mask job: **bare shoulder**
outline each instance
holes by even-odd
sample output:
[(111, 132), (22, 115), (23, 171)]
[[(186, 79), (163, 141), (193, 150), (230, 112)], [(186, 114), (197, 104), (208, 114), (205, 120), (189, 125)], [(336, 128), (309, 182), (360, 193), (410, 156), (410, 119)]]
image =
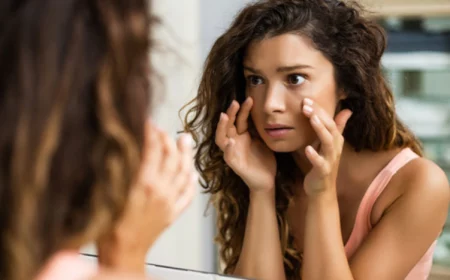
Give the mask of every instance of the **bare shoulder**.
[(450, 191), (449, 182), (444, 171), (440, 167), (430, 160), (421, 157), (413, 160), (400, 169), (393, 177), (386, 189), (375, 204), (371, 218), (372, 224), (378, 223), (382, 217), (396, 206), (411, 208), (412, 207), (421, 208), (424, 212), (428, 210), (440, 216), (445, 220), (450, 200)]
[(428, 220), (431, 216), (435, 222), (441, 226), (447, 218), (448, 210), (450, 199), (450, 192), (449, 181), (444, 171), (437, 165), (433, 162), (425, 158), (419, 158), (412, 161), (399, 171), (396, 181), (402, 190), (402, 194), (398, 202), (392, 205), (398, 204), (397, 207), (403, 208), (407, 211), (420, 211), (421, 214), (428, 215)]
[(450, 196), (450, 190), (448, 178), (443, 170), (435, 163), (425, 158), (416, 158), (399, 171), (398, 177), (398, 181), (402, 182), (404, 194), (409, 193), (420, 193), (425, 196), (430, 198), (434, 197), (438, 200), (449, 200)]

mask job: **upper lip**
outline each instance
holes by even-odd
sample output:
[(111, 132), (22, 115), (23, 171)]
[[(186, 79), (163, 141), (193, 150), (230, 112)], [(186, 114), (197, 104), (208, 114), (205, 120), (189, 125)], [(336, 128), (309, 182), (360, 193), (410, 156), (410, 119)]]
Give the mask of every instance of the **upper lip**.
[(292, 127), (287, 125), (281, 124), (267, 124), (265, 127), (265, 129), (292, 129)]

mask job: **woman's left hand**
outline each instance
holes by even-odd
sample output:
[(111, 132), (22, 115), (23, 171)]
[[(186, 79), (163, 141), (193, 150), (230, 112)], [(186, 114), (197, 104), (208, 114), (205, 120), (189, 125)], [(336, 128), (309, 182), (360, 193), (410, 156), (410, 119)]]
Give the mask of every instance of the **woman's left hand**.
[(333, 120), (326, 111), (310, 99), (305, 98), (302, 103), (302, 111), (310, 120), (312, 126), (318, 137), (318, 144), (314, 147), (310, 145), (306, 147), (305, 152), (306, 156), (312, 165), (312, 169), (307, 174), (304, 181), (304, 190), (309, 197), (313, 197), (329, 191), (335, 191), (337, 174), (341, 155), (344, 143), (344, 139), (342, 135), (346, 124), (352, 114), (351, 110), (345, 109), (339, 112)]

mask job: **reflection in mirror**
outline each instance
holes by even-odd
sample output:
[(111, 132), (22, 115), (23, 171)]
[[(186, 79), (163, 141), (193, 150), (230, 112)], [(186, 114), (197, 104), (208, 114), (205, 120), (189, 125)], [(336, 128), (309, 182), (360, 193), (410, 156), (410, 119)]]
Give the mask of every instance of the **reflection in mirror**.
[(182, 111), (186, 114), (185, 131), (193, 134), (198, 146), (195, 159), (202, 179), (202, 184), (215, 207), (218, 225), (216, 237), (224, 273), (259, 279), (333, 279), (337, 274), (344, 279), (362, 278), (367, 279), (426, 279), (430, 276), (437, 239), (445, 225), (450, 194), (445, 168), (430, 161), (417, 134), (396, 112), (396, 100), (382, 69), (388, 35), (372, 14), (366, 13), (360, 5), (343, 1), (289, 0), (285, 1), (254, 1), (239, 12), (230, 25), (213, 44), (207, 56), (197, 95)]

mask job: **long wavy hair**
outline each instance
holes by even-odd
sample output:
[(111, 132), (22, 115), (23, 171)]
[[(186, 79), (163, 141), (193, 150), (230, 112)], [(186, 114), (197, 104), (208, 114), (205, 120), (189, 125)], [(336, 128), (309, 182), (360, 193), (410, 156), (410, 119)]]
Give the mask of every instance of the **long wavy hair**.
[(0, 6), (0, 118), (2, 122), (0, 132), (0, 279), (13, 280), (32, 279), (52, 254), (64, 248), (74, 248), (93, 241), (115, 223), (123, 211), (129, 191), (140, 165), (145, 123), (151, 94), (148, 73), (151, 19), (148, 1), (144, 0), (2, 0)]
[[(266, 0), (254, 2), (243, 9), (237, 16), (227, 31), (216, 40), (207, 58), (197, 96), (181, 110), (189, 107), (185, 119), (185, 130), (193, 134), (198, 148), (195, 158), (196, 166), (203, 179), (202, 186), (210, 193), (218, 214), (218, 234), (216, 238), (220, 246), (221, 257), (225, 265), (225, 273), (232, 273), (237, 263), (242, 247), (249, 200), (248, 189), (243, 182), (224, 162), (223, 154), (215, 143), (215, 133), (221, 112), (225, 111), (234, 99), (241, 103), (245, 98), (245, 79), (243, 73), (243, 58), (250, 43), (266, 38), (288, 33), (297, 34), (308, 37), (316, 48), (334, 65), (336, 82), (339, 88), (344, 90), (348, 97), (339, 104), (339, 108), (350, 108), (354, 113), (349, 121), (344, 132), (344, 139), (358, 151), (365, 149), (374, 151), (387, 150), (396, 147), (411, 147), (416, 153), (421, 154), (421, 144), (398, 118), (395, 112), (393, 95), (383, 76), (380, 61), (386, 46), (386, 37), (382, 28), (374, 22), (362, 15), (362, 9), (359, 5), (336, 0)], [(290, 155), (276, 154), (278, 170), (276, 180), (276, 207), (286, 274), (288, 278), (298, 278), (301, 265), (300, 253), (295, 249), (286, 214), (293, 194), (292, 184), (295, 172), (295, 165)]]

